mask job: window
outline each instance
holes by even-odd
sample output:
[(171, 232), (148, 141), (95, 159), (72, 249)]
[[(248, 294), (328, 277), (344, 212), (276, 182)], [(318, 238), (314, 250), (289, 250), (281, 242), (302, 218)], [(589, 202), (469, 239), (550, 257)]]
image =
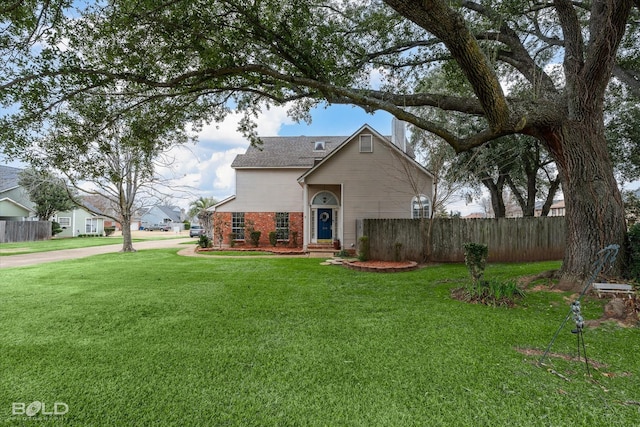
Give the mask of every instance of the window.
[(412, 218), (415, 219), (426, 218), (430, 218), (430, 213), (431, 209), (430, 202), (429, 198), (423, 195), (412, 198)]
[(289, 240), (289, 212), (276, 212), (275, 217), (275, 227), (276, 235), (278, 240)]
[(245, 240), (245, 227), (244, 212), (232, 212), (232, 228), (231, 230), (234, 235), (234, 238), (238, 240)]
[(363, 153), (372, 153), (373, 151), (373, 144), (372, 135), (361, 135), (360, 138), (360, 152)]
[(314, 144), (314, 151), (325, 151), (326, 147), (325, 146), (325, 141), (316, 141)]
[(66, 228), (71, 226), (71, 218), (69, 217), (59, 217), (57, 221), (62, 228)]
[(97, 233), (98, 221), (96, 218), (87, 218), (85, 222), (85, 233), (88, 234), (93, 234)]

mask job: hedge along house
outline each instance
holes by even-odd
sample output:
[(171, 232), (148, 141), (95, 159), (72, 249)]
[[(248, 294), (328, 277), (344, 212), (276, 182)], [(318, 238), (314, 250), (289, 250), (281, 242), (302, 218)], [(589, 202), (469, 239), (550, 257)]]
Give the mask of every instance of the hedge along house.
[(414, 218), (430, 215), (433, 181), (433, 176), (413, 159), (404, 135), (404, 124), (394, 121), (394, 135), (390, 138), (381, 135), (367, 124), (350, 136), (312, 137), (262, 137), (262, 147), (250, 146), (245, 154), (238, 155), (231, 166), (236, 171), (236, 194), (213, 206), (214, 218), (214, 236), (222, 236), (225, 243), (230, 243), (230, 236), (234, 236), (234, 243), (248, 241), (247, 226), (251, 225), (261, 233), (261, 244), (268, 244), (268, 234), (275, 230), (279, 240), (290, 244), (295, 233), (305, 249), (337, 246), (338, 241), (342, 248), (353, 248), (357, 246), (357, 221), (366, 218)]

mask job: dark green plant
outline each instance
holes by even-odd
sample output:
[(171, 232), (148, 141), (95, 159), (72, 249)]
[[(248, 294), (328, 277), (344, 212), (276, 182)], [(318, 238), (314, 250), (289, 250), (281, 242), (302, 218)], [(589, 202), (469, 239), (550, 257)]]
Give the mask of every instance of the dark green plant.
[(115, 231), (116, 227), (114, 226), (109, 226), (111, 227), (106, 227), (104, 228), (105, 236), (111, 236)]
[(58, 222), (54, 221), (51, 222), (52, 230), (52, 236), (54, 236), (57, 234), (61, 233), (63, 230)]
[(478, 286), (481, 282), (483, 280), (484, 272), (488, 255), (488, 246), (483, 244), (468, 242), (464, 244), (465, 254), (465, 263), (472, 277), (473, 286)]
[(229, 240), (229, 245), (231, 248), (235, 247), (235, 239), (236, 237), (234, 232), (232, 232), (228, 234)]
[(400, 242), (396, 242), (394, 246), (394, 260), (395, 262), (399, 262), (402, 261), (402, 250), (403, 244)]
[(199, 238), (198, 245), (202, 248), (210, 248), (212, 243), (210, 237), (205, 234), (203, 234), (199, 236)]
[(630, 227), (628, 234), (629, 248), (629, 252), (628, 267), (627, 269), (629, 277), (637, 281), (640, 281), (640, 223), (636, 223)]
[(370, 244), (368, 236), (363, 236), (359, 238), (359, 250), (358, 259), (361, 261), (368, 261), (370, 258)]
[(277, 244), (278, 239), (277, 238), (277, 233), (276, 231), (273, 231), (269, 232), (269, 241), (271, 245), (275, 247)]
[(190, 230), (191, 226), (191, 224), (188, 220), (184, 220), (183, 222), (184, 226), (184, 230)]
[(261, 235), (261, 231), (254, 230), (250, 232), (250, 240), (255, 247), (257, 247), (259, 246), (259, 242)]
[(496, 306), (511, 306), (519, 299), (525, 296), (525, 292), (519, 287), (515, 281), (507, 281), (491, 280), (481, 282), (477, 285), (464, 288), (464, 299), (470, 302), (483, 303), (481, 304)]

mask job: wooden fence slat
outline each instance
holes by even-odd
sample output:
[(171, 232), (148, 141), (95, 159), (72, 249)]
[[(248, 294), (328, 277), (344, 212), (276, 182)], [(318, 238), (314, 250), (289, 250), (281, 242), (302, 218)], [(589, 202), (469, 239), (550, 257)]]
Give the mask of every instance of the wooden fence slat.
[[(489, 262), (512, 262), (554, 260), (563, 259), (565, 244), (565, 217), (532, 217), (527, 218), (477, 219), (433, 219), (432, 238), (433, 243), (431, 261), (440, 262), (464, 262), (464, 244), (470, 242), (487, 244), (489, 248)], [(396, 243), (402, 243), (402, 254), (405, 259), (421, 261), (425, 250), (426, 233), (420, 227), (428, 227), (428, 220), (394, 219), (363, 219), (361, 233), (369, 237), (370, 251), (372, 259), (394, 260)]]
[(51, 222), (47, 221), (0, 221), (0, 243), (21, 242), (29, 241), (46, 240), (51, 239)]

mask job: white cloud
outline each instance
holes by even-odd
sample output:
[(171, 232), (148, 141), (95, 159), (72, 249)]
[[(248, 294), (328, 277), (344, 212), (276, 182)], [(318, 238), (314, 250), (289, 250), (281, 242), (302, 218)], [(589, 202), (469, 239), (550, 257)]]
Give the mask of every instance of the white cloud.
[[(159, 172), (163, 177), (172, 178), (172, 187), (176, 188), (176, 203), (186, 208), (191, 201), (200, 197), (212, 197), (221, 200), (235, 193), (235, 172), (230, 166), (236, 156), (245, 152), (250, 142), (237, 130), (242, 115), (238, 113), (231, 113), (223, 122), (206, 124), (198, 134), (198, 142), (194, 145), (175, 147), (166, 154), (170, 160), (170, 166), (161, 168)], [(264, 136), (272, 136), (277, 135), (282, 125), (294, 123), (286, 114), (286, 109), (282, 107), (275, 107), (264, 111), (257, 119), (257, 134)]]

